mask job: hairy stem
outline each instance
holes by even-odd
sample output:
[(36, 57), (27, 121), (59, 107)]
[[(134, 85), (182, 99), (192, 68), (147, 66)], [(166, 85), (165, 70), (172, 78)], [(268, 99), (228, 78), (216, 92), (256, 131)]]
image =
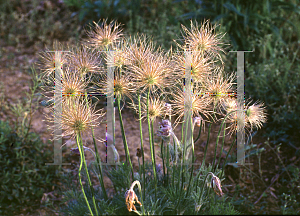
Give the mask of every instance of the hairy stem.
[(138, 94), (138, 101), (139, 117), (139, 122), (140, 134), (141, 150), (142, 154), (143, 166), (143, 197), (145, 197), (145, 166), (144, 153), (143, 142), (142, 127), (141, 110), (141, 96), (142, 95)]
[(117, 96), (117, 102), (119, 117), (121, 129), (123, 142), (124, 146), (125, 153), (127, 156), (130, 167), (131, 167), (132, 179), (134, 179), (134, 175), (133, 168), (131, 161), (128, 147), (126, 137), (124, 128), (122, 118), (120, 104), (120, 96)]
[[(104, 195), (104, 199), (107, 200), (108, 200), (108, 198), (105, 188), (103, 180), (102, 168), (101, 163), (101, 159), (99, 154), (98, 151), (95, 139), (93, 127), (91, 127), (92, 131), (93, 142), (95, 150), (95, 154), (96, 158), (98, 171), (99, 171), (100, 175), (98, 173), (98, 178), (100, 179), (100, 183), (102, 191)], [(87, 93), (85, 93), (85, 98), (88, 109), (89, 107), (87, 97)]]
[(157, 200), (157, 187), (156, 170), (154, 156), (154, 152), (153, 152), (154, 150), (152, 144), (151, 126), (151, 124), (149, 116), (149, 102), (150, 92), (150, 88), (147, 94), (147, 120), (148, 124), (149, 138), (149, 142), (151, 154), (151, 157), (153, 169), (155, 185), (155, 200)]
[(78, 148), (80, 153), (80, 158), (81, 156), (79, 171), (78, 170), (79, 179), (82, 191), (86, 202), (89, 210), (92, 216), (93, 216), (93, 213), (90, 206), (84, 190), (81, 179), (81, 171), (84, 159), (84, 152), (81, 151), (83, 151), (80, 144), (79, 139), (81, 140), (80, 134), (78, 133), (76, 137), (77, 141)]

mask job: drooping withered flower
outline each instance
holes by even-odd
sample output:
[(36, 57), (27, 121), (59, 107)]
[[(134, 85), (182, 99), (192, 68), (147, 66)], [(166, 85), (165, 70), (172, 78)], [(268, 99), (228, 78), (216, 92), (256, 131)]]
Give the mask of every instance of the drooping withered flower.
[(138, 185), (139, 188), (141, 188), (140, 182), (137, 180), (133, 182), (130, 188), (130, 189), (125, 192), (125, 200), (127, 207), (128, 211), (132, 211), (132, 208), (135, 212), (136, 211), (136, 207), (134, 205), (136, 201), (141, 207), (142, 205), (143, 204), (139, 202), (138, 198), (133, 189), (135, 185)]
[(223, 193), (221, 188), (222, 186), (221, 187), (221, 182), (219, 178), (212, 173), (211, 185), (214, 191), (217, 195), (221, 197), (222, 196), (225, 194)]

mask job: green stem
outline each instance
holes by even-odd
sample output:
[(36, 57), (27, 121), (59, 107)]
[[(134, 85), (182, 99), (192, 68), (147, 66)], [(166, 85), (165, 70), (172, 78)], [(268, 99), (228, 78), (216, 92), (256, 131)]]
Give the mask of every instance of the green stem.
[(221, 149), (219, 158), (216, 168), (214, 169), (214, 173), (216, 169), (219, 165), (221, 160), (221, 157), (223, 150), (225, 140), (226, 128), (226, 123), (224, 123), (224, 131), (223, 136)]
[[(202, 200), (203, 190), (206, 184), (207, 178), (209, 175), (213, 175), (213, 173), (212, 172), (208, 172), (206, 176), (202, 187), (201, 190), (198, 202), (198, 206), (200, 204), (200, 200)], [(197, 185), (196, 186), (197, 188)]]
[(193, 142), (196, 143), (199, 139), (201, 134), (202, 126), (202, 121), (201, 119), (200, 126), (200, 127), (198, 135), (195, 141)]
[(149, 138), (149, 142), (151, 154), (152, 163), (154, 176), (155, 186), (155, 200), (157, 200), (157, 184), (156, 173), (156, 169), (154, 160), (153, 155), (154, 157), (153, 149), (154, 151), (152, 144), (151, 126), (151, 124), (149, 116), (149, 102), (150, 92), (150, 88), (147, 94), (147, 120), (148, 124)]
[(155, 152), (154, 137), (154, 131), (153, 127), (154, 129), (153, 123), (154, 123), (152, 119), (151, 124), (151, 129), (152, 141), (153, 155), (155, 167), (156, 167), (156, 161)]
[(164, 155), (164, 144), (163, 146), (164, 143), (162, 138), (161, 145), (161, 153), (162, 157), (163, 169), (163, 175), (165, 179), (165, 170)]
[(134, 179), (134, 175), (133, 168), (130, 157), (128, 146), (127, 144), (125, 132), (122, 119), (120, 104), (120, 96), (117, 96), (117, 103), (119, 115), (120, 124), (121, 128), (122, 136), (124, 147), (125, 153), (127, 156), (129, 163), (129, 164), (131, 168), (132, 175), (132, 179)]
[(212, 123), (210, 123), (208, 131), (207, 143), (206, 144), (204, 155), (203, 162), (202, 162), (200, 170), (201, 170), (202, 166), (205, 165), (205, 162), (207, 150), (209, 143), (210, 136), (211, 126), (212, 128)]
[(213, 162), (212, 171), (213, 171), (215, 163), (216, 155), (217, 146), (219, 141), (219, 137), (225, 121), (230, 114), (234, 112), (240, 111), (244, 111), (242, 110), (234, 110), (230, 112), (224, 117), (224, 118), (219, 129), (219, 130), (216, 143), (215, 147), (214, 158)]
[(93, 202), (96, 214), (98, 216), (98, 213), (96, 204), (95, 199), (95, 195), (93, 194), (95, 194), (94, 190), (89, 174), (85, 158), (83, 146), (82, 139), (80, 134), (79, 132), (80, 143), (82, 150), (83, 154), (82, 157), (83, 155), (83, 160), (86, 172), (87, 177), (88, 179), (89, 185), (92, 195)]
[(139, 115), (139, 123), (140, 133), (141, 149), (142, 153), (143, 167), (143, 197), (145, 197), (145, 164), (144, 155), (143, 140), (142, 127), (141, 110), (141, 97), (139, 93), (138, 95), (138, 99)]
[[(186, 199), (189, 193), (190, 186), (193, 175), (194, 163), (195, 160), (194, 155), (194, 145), (192, 145), (192, 165), (190, 177), (188, 185), (186, 195)], [(191, 139), (193, 142), (193, 129), (192, 127)], [(192, 118), (191, 120), (191, 125), (192, 123)]]
[(181, 143), (183, 143), (183, 137), (184, 139), (183, 132), (184, 124), (180, 124), (182, 125), (181, 130)]
[(220, 177), (222, 178), (226, 163), (228, 156), (232, 148), (234, 143), (235, 143), (236, 139), (236, 137), (235, 137), (231, 145), (229, 150), (226, 155), (226, 157), (223, 165), (222, 170)]
[[(180, 171), (181, 178), (181, 182), (180, 195), (178, 196), (181, 196), (183, 189), (183, 185), (185, 180), (184, 176), (185, 170), (185, 157), (186, 147), (187, 135), (188, 125), (190, 121), (188, 120), (192, 117), (188, 116), (184, 123), (185, 130), (184, 141), (184, 145), (182, 157), (181, 164), (180, 163), (181, 167), (181, 173)], [(181, 200), (179, 198), (177, 205), (176, 206), (176, 210)]]
[[(202, 120), (201, 120), (199, 132), (198, 136), (195, 142), (197, 141), (201, 134), (202, 128)], [(197, 180), (196, 185), (198, 184), (198, 178), (200, 174), (200, 170), (202, 169), (200, 169), (198, 174), (197, 175), (196, 180), (197, 178), (196, 182)], [(197, 187), (196, 188), (196, 194), (197, 192)]]
[(169, 153), (170, 155), (169, 150), (169, 145), (167, 145), (167, 186), (169, 183), (169, 165), (170, 167), (169, 158)]
[[(173, 170), (172, 175), (172, 179), (173, 187), (175, 187), (175, 165), (173, 162), (172, 166)], [(177, 188), (176, 189), (177, 191)]]
[[(98, 173), (98, 178), (100, 179), (100, 183), (102, 191), (103, 192), (105, 201), (109, 200), (108, 199), (108, 198), (105, 188), (103, 178), (101, 162), (100, 155), (99, 155), (95, 139), (93, 127), (91, 127), (92, 131), (93, 143), (94, 144), (95, 152), (98, 170), (100, 174), (100, 176)], [(89, 108), (87, 97), (87, 93), (85, 93), (85, 98), (87, 106), (88, 110)]]
[(84, 159), (84, 152), (82, 152), (82, 150), (81, 146), (79, 142), (79, 138), (81, 140), (80, 134), (78, 133), (76, 137), (77, 141), (78, 148), (80, 153), (80, 158), (81, 156), (79, 171), (78, 170), (79, 179), (82, 191), (86, 202), (89, 210), (92, 216), (93, 216), (93, 213), (91, 209), (87, 198), (82, 184), (81, 177), (81, 171)]

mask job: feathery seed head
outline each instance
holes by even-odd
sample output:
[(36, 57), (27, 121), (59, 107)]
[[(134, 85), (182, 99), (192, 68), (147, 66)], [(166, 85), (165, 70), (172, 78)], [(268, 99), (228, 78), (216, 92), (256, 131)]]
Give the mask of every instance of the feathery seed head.
[(250, 123), (251, 129), (252, 129), (254, 125), (254, 127), (261, 128), (263, 123), (264, 123), (267, 121), (266, 112), (264, 105), (264, 103), (259, 103), (257, 100), (255, 103), (249, 106), (250, 102), (249, 103), (246, 107), (245, 112), (246, 110), (246, 117), (249, 123)]
[(108, 67), (115, 67), (121, 69), (123, 69), (126, 64), (127, 59), (126, 58), (127, 53), (126, 50), (126, 46), (128, 46), (127, 42), (124, 40), (122, 40), (116, 44), (115, 47), (115, 51), (111, 52), (106, 52), (106, 53), (105, 57), (104, 57)]
[(82, 77), (83, 77), (88, 73), (97, 73), (102, 72), (103, 68), (101, 65), (102, 65), (102, 61), (99, 55), (99, 53), (94, 50), (92, 50), (85, 46), (82, 45), (79, 47), (74, 48), (72, 53), (69, 57), (70, 65), (74, 70), (79, 72)]
[(137, 87), (137, 89), (141, 89), (141, 93), (148, 89), (150, 89), (150, 91), (154, 91), (157, 89), (161, 89), (162, 93), (163, 92), (163, 88), (168, 87), (170, 84), (170, 80), (168, 79), (171, 75), (171, 71), (169, 67), (169, 60), (163, 57), (155, 55), (150, 55), (152, 56), (147, 56), (146, 60), (147, 64), (143, 64), (140, 66), (131, 65), (130, 67), (131, 73), (131, 77), (133, 78), (134, 82)]
[(104, 75), (104, 78), (98, 82), (94, 82), (98, 87), (97, 92), (99, 92), (102, 94), (111, 95), (115, 94), (118, 97), (122, 97), (126, 96), (132, 100), (133, 100), (132, 95), (131, 93), (135, 91), (135, 89), (133, 86), (132, 78), (129, 76), (125, 75), (126, 71), (122, 71), (116, 75), (114, 79), (112, 78), (107, 78), (107, 75)]
[(119, 24), (114, 21), (111, 21), (108, 25), (107, 23), (107, 19), (103, 20), (102, 24), (100, 26), (95, 22), (93, 22), (95, 26), (92, 30), (88, 31), (86, 31), (88, 36), (88, 38), (85, 42), (92, 47), (101, 49), (102, 50), (108, 50), (108, 49), (113, 47), (115, 42), (116, 44), (121, 38), (123, 36), (122, 29), (120, 29), (121, 24)]
[(80, 102), (80, 98), (76, 98), (73, 102), (68, 104), (64, 103), (63, 105), (62, 118), (62, 129), (65, 130), (64, 134), (67, 135), (74, 135), (78, 133), (87, 132), (91, 127), (95, 127), (99, 124), (97, 121), (99, 118), (103, 116), (103, 114), (97, 114), (92, 108), (88, 108), (85, 103), (84, 101)]
[[(156, 118), (161, 116), (164, 114), (165, 102), (154, 96), (155, 97), (151, 97), (150, 95), (149, 102), (149, 117), (151, 121), (155, 121)], [(147, 99), (144, 97), (142, 97), (141, 100), (141, 114), (142, 119), (145, 118), (147, 118), (147, 102), (146, 104)], [(138, 105), (134, 104), (134, 102), (133, 103), (132, 101), (131, 106), (138, 114)]]
[[(91, 128), (99, 125), (98, 119), (105, 114), (97, 112), (94, 107), (90, 104), (88, 109), (85, 101), (83, 101), (80, 97), (76, 97), (72, 100), (66, 101), (62, 101), (62, 114), (60, 119), (59, 128), (55, 128), (56, 125), (52, 126), (54, 130), (63, 130), (62, 136), (71, 136), (73, 139), (77, 134), (88, 133)], [(49, 122), (53, 122), (53, 117), (46, 117)], [(53, 109), (53, 115), (55, 111), (55, 107), (53, 107)]]
[[(211, 74), (213, 67), (212, 65), (213, 63), (208, 56), (206, 58), (201, 52), (193, 51), (191, 54), (191, 75), (194, 83), (197, 84), (203, 85), (204, 80), (208, 78)], [(181, 79), (185, 77), (186, 67), (186, 58), (184, 54), (182, 53), (183, 54), (178, 54), (173, 57), (174, 58), (175, 70), (174, 69), (175, 74), (174, 75), (177, 80)]]
[(206, 79), (206, 90), (213, 99), (214, 105), (215, 107), (220, 108), (225, 99), (229, 98), (229, 97), (228, 93), (232, 91), (231, 89), (235, 83), (234, 82), (235, 76), (233, 73), (229, 76), (228, 77), (224, 77), (221, 68), (216, 68), (216, 69), (213, 73), (213, 77), (209, 79)]
[(185, 95), (185, 93), (183, 89), (183, 84), (179, 84), (181, 85), (180, 87), (176, 87), (174, 92), (173, 95), (174, 100), (171, 100), (172, 106), (173, 107), (175, 111), (174, 110), (175, 115), (179, 115), (175, 122), (178, 124), (180, 119), (184, 116), (187, 107), (191, 110), (193, 118), (195, 116), (199, 116), (200, 113), (207, 117), (210, 116), (211, 109), (210, 108), (211, 98), (207, 97), (206, 95), (201, 93), (200, 89), (195, 89), (195, 90), (190, 99), (190, 101), (184, 101), (186, 100)]
[(138, 36), (133, 38), (130, 37), (128, 41), (127, 40), (125, 48), (126, 58), (126, 64), (130, 70), (132, 66), (139, 67), (140, 67), (147, 62), (148, 56), (153, 55), (154, 50), (154, 46), (152, 41), (147, 38), (144, 34)]
[[(62, 100), (62, 102), (64, 102), (75, 99), (73, 98), (75, 97), (80, 97), (86, 93), (87, 89), (87, 85), (89, 81), (87, 80), (83, 80), (78, 73), (70, 71), (70, 68), (65, 68), (67, 69), (61, 70), (63, 75), (61, 78), (61, 83), (62, 84), (57, 86), (60, 87), (61, 85)], [(55, 78), (53, 74), (48, 77), (48, 81), (52, 84), (49, 86), (44, 86), (43, 88), (46, 93), (45, 97), (50, 101), (52, 101), (56, 90), (55, 82)], [(50, 96), (46, 96), (49, 92)]]
[[(229, 126), (225, 128), (230, 130), (229, 131), (228, 133), (230, 136), (232, 135), (236, 132), (238, 132), (244, 129), (248, 131), (249, 127), (246, 116), (243, 112), (243, 110), (238, 110), (236, 98), (228, 98), (223, 101), (222, 106), (223, 110), (225, 110), (225, 113), (221, 112), (220, 112), (224, 117), (228, 114), (229, 114), (225, 121)], [(236, 109), (236, 113), (231, 111), (235, 111)]]
[(222, 39), (225, 34), (218, 34), (214, 33), (217, 26), (217, 25), (212, 26), (208, 20), (204, 21), (199, 27), (197, 22), (195, 22), (195, 26), (192, 21), (191, 19), (191, 28), (190, 30), (184, 26), (182, 24), (182, 26), (184, 33), (182, 33), (182, 34), (184, 38), (183, 40), (184, 44), (183, 46), (178, 45), (183, 49), (186, 49), (196, 51), (200, 51), (206, 54), (209, 53), (220, 58), (221, 59), (219, 52), (224, 52), (224, 49), (222, 47), (223, 44)]
[(55, 62), (58, 61), (60, 62), (62, 67), (69, 65), (68, 60), (68, 52), (61, 52), (61, 57), (59, 60), (57, 56), (55, 56), (55, 51), (62, 51), (63, 49), (63, 48), (62, 44), (61, 44), (56, 41), (53, 44), (53, 50), (49, 50), (46, 46), (45, 51), (44, 51), (39, 54), (40, 58), (40, 60), (38, 63), (39, 67), (43, 72), (43, 76), (45, 76), (49, 77), (55, 70)]
[(237, 102), (235, 98), (226, 98), (222, 103), (222, 109), (226, 111), (226, 113), (228, 113), (234, 110), (237, 110)]
[(66, 75), (62, 78), (62, 89), (63, 99), (70, 99), (70, 97), (81, 96), (85, 93), (87, 85), (87, 82), (81, 79), (79, 75), (80, 74), (69, 72), (71, 71), (67, 70), (63, 73)]

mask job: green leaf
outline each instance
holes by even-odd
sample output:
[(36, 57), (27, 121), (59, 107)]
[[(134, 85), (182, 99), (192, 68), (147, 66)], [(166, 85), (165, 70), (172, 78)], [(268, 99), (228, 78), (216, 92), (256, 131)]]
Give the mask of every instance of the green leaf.
[(222, 5), (229, 10), (234, 12), (240, 16), (246, 16), (244, 14), (237, 10), (237, 9), (233, 4), (229, 3), (226, 3)]
[(226, 14), (221, 14), (217, 16), (213, 19), (212, 23), (213, 22), (216, 22), (221, 19), (226, 18), (230, 15)]

